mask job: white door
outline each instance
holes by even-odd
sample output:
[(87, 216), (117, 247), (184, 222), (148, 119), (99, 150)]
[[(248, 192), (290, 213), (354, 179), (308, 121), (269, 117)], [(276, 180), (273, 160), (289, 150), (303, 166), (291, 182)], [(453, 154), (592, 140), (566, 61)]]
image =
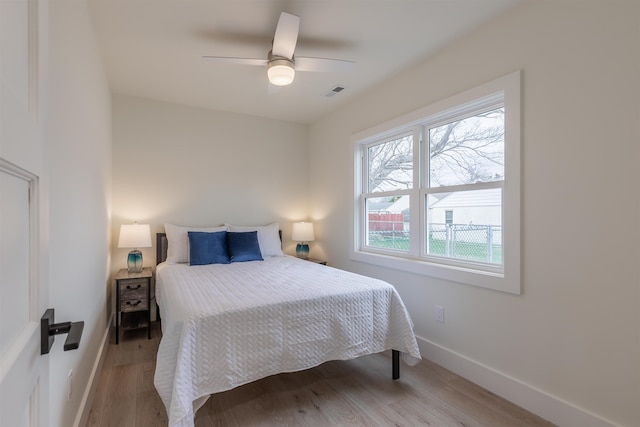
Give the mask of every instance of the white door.
[(40, 318), (48, 304), (47, 266), (48, 260), (48, 223), (46, 215), (46, 186), (44, 154), (45, 93), (47, 46), (47, 4), (41, 0), (0, 0), (0, 278), (0, 426), (15, 427), (48, 425), (49, 379), (49, 367), (48, 356), (41, 356)]

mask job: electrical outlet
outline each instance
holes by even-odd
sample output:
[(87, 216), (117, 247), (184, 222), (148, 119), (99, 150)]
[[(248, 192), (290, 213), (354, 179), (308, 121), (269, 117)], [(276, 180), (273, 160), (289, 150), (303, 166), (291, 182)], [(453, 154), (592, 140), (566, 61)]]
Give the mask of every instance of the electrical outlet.
[(436, 306), (435, 309), (435, 320), (441, 323), (444, 323), (444, 307), (442, 306)]
[(70, 370), (67, 377), (66, 391), (67, 391), (66, 395), (67, 401), (71, 401), (70, 400), (72, 396), (73, 388), (72, 389), (73, 372), (74, 371)]

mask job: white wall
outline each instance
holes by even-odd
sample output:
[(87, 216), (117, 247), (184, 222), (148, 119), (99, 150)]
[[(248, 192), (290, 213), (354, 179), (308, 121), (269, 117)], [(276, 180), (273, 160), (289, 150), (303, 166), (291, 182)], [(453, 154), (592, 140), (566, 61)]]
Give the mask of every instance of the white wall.
[[(280, 223), (286, 250), (293, 252), (289, 239), (292, 221), (307, 220), (308, 206), (308, 184), (307, 127), (303, 125), (159, 102), (115, 94), (113, 101), (113, 228), (113, 270), (126, 267), (126, 255), (129, 249), (117, 249), (119, 224), (136, 222), (152, 224), (152, 233), (162, 231), (165, 222), (181, 225), (198, 226), (218, 225), (223, 223), (254, 224)], [(143, 249), (144, 266), (155, 266), (155, 249)]]
[[(62, 352), (65, 335), (57, 337), (50, 355), (50, 418), (47, 423), (52, 426), (70, 426), (77, 422), (86, 399), (95, 363), (99, 355), (108, 326), (107, 302), (111, 192), (111, 99), (101, 59), (95, 39), (85, 1), (55, 1), (49, 3), (50, 85), (49, 121), (46, 144), (46, 160), (50, 178), (49, 186), (50, 264), (50, 305), (55, 308), (56, 321), (85, 321), (84, 330), (79, 350)], [(73, 369), (73, 393), (70, 401), (66, 402), (66, 376)]]
[[(409, 309), (427, 355), (563, 426), (616, 423), (627, 426), (640, 426), (640, 220), (638, 164), (640, 160), (640, 48), (640, 2), (585, 1), (581, 2), (528, 2), (415, 67), (378, 86), (363, 97), (310, 126), (310, 218), (316, 222), (316, 232), (330, 264), (387, 280), (397, 287)], [(350, 135), (519, 69), (523, 70), (522, 205), (522, 295), (517, 296), (349, 261), (350, 206), (353, 197)], [(434, 321), (434, 305), (446, 307), (445, 324)]]

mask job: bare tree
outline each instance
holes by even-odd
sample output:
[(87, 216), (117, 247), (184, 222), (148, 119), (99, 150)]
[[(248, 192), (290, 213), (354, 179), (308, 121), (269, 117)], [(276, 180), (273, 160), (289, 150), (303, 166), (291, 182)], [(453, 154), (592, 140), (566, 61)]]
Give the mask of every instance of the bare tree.
[(376, 189), (385, 190), (410, 188), (413, 181), (413, 163), (412, 136), (405, 136), (392, 141), (370, 147), (369, 150), (369, 187), (370, 191)]
[[(451, 185), (502, 180), (504, 173), (504, 107), (432, 128), (427, 135), (429, 151), (431, 185)], [(413, 181), (413, 153), (412, 136), (405, 136), (369, 148), (369, 191), (411, 188)]]
[(504, 109), (500, 108), (465, 119), (449, 123), (439, 127), (430, 129), (429, 135), (430, 151), (430, 167), (432, 184), (443, 185), (465, 184), (498, 180), (503, 178), (504, 172)]

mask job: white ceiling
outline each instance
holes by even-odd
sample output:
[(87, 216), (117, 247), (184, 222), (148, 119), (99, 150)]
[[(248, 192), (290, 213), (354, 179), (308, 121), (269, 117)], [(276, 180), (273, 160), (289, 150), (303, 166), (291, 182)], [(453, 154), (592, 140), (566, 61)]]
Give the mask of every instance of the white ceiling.
[[(522, 0), (146, 0), (90, 0), (90, 10), (112, 92), (175, 103), (302, 123), (310, 123), (388, 77), (411, 65), (423, 60), (454, 40), (473, 30)], [(209, 62), (202, 59), (202, 55), (266, 58), (281, 10), (302, 17), (296, 55), (351, 60), (356, 62), (355, 70), (345, 73), (320, 73), (298, 72), (292, 85), (269, 91), (266, 68)], [(336, 84), (348, 88), (339, 94), (331, 97), (325, 96)]]

